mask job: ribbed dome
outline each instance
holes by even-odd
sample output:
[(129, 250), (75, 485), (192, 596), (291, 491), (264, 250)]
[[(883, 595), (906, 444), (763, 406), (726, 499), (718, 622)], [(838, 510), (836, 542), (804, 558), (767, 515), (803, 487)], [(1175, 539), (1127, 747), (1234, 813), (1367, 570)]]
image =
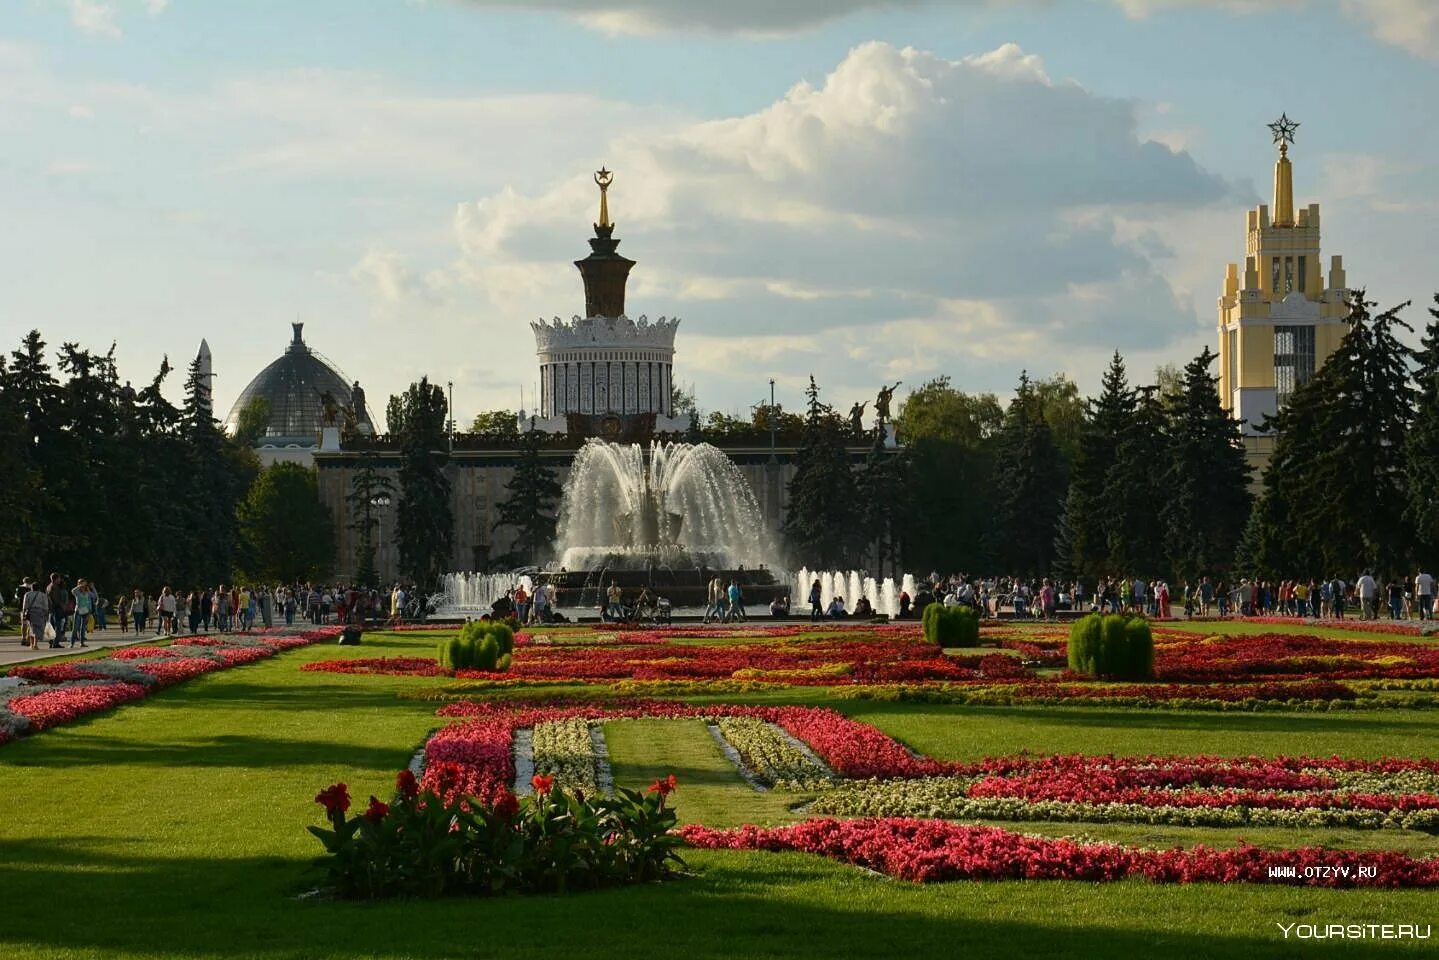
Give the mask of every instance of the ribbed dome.
[(373, 433), (373, 427), (364, 404), (363, 391), (356, 384), (352, 387), (330, 363), (312, 351), (302, 339), (302, 323), (293, 323), (294, 336), (284, 354), (257, 374), (239, 396), (224, 423), (225, 430), (232, 434), (236, 432), (242, 411), (258, 396), (268, 400), (268, 420), (259, 445), (315, 446), (325, 423), (326, 394), (332, 399), (337, 409), (334, 425), (344, 427), (344, 409), (354, 404), (358, 430), (362, 433)]

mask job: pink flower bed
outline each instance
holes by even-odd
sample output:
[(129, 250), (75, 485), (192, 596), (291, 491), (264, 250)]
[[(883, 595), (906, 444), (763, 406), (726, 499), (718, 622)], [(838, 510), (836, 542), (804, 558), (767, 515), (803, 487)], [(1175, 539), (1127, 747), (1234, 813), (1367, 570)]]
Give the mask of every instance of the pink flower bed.
[[(960, 880), (1051, 879), (1093, 882), (1141, 878), (1164, 883), (1218, 882), (1283, 883), (1323, 886), (1429, 887), (1439, 885), (1439, 858), (1415, 858), (1396, 852), (1339, 851), (1316, 848), (1265, 850), (1245, 844), (1224, 851), (1205, 847), (1156, 851), (1027, 836), (996, 828), (962, 826), (945, 821), (896, 818), (854, 820), (818, 819), (776, 828), (743, 827), (733, 830), (718, 830), (692, 824), (679, 831), (692, 846), (710, 849), (796, 851), (818, 854), (918, 883)], [(1273, 867), (1294, 868), (1294, 880), (1270, 875)]]
[(154, 690), (164, 688), (203, 674), (264, 659), (282, 651), (333, 638), (340, 628), (334, 627), (285, 636), (253, 634), (237, 638), (184, 637), (170, 646), (135, 646), (114, 650), (106, 657), (62, 663), (15, 667), (10, 674), (27, 682), (0, 697), (0, 745), (23, 734), (37, 731), (127, 702), (141, 699)]
[(32, 730), (37, 731), (71, 721), (83, 715), (109, 709), (119, 704), (144, 698), (147, 692), (143, 685), (127, 683), (97, 683), (78, 686), (67, 686), (11, 699), (8, 705), (9, 711), (28, 720)]

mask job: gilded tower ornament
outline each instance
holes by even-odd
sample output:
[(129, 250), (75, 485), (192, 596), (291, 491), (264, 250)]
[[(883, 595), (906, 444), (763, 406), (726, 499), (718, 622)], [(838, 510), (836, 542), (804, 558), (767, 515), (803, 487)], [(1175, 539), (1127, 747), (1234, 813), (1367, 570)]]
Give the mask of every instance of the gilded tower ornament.
[(599, 222), (595, 225), (598, 229), (612, 226), (609, 217), (607, 203), (607, 190), (613, 179), (613, 173), (603, 167), (594, 173), (594, 180), (600, 190)]
[(1294, 142), (1296, 132), (1300, 124), (1287, 118), (1287, 113), (1282, 113), (1280, 119), (1268, 125), (1273, 135), (1274, 142), (1280, 146), (1281, 153), (1287, 153), (1287, 145)]

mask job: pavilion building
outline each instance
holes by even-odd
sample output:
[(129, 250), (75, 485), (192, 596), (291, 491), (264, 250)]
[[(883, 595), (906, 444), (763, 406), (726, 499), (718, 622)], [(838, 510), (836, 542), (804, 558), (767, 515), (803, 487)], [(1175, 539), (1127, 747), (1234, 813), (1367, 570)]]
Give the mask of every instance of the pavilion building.
[(1341, 255), (1331, 256), (1326, 276), (1320, 247), (1320, 208), (1318, 202), (1295, 210), (1292, 169), (1288, 151), (1298, 125), (1285, 116), (1270, 126), (1279, 149), (1274, 171), (1273, 204), (1262, 204), (1248, 211), (1243, 273), (1235, 262), (1227, 265), (1223, 293), (1218, 302), (1219, 382), (1222, 406), (1242, 422), (1247, 453), (1257, 475), (1272, 454), (1274, 437), (1262, 429), (1265, 420), (1281, 410), (1298, 387), (1309, 381), (1339, 345), (1348, 328), (1348, 289)]

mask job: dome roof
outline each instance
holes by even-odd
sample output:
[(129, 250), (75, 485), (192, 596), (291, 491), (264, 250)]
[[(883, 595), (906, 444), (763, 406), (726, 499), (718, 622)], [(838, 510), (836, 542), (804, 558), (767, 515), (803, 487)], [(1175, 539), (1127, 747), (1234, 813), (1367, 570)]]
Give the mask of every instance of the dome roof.
[(224, 430), (233, 435), (237, 430), (242, 412), (254, 399), (263, 398), (268, 402), (268, 419), (257, 445), (290, 445), (315, 446), (326, 423), (327, 395), (334, 405), (333, 425), (344, 427), (345, 409), (353, 406), (359, 433), (373, 433), (373, 427), (364, 403), (364, 393), (357, 383), (351, 385), (331, 363), (311, 350), (302, 339), (302, 323), (294, 323), (292, 340), (284, 354), (257, 374), (240, 394), (224, 422)]

